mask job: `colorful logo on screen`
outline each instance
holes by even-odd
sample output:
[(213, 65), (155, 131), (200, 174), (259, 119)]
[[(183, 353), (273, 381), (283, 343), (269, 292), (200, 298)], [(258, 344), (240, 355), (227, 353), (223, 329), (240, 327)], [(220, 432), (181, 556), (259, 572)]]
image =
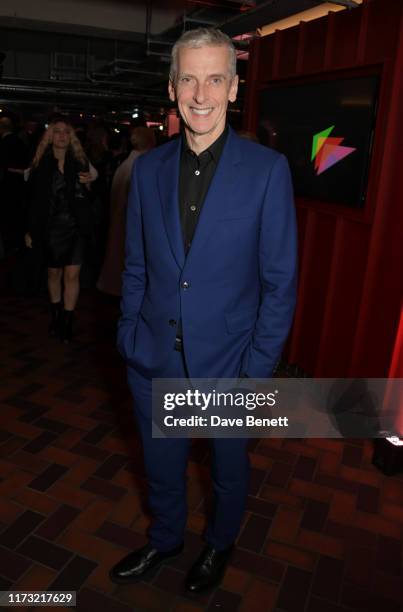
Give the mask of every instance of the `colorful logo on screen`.
[(335, 127), (334, 125), (314, 135), (312, 145), (311, 161), (315, 160), (314, 166), (317, 175), (322, 173), (349, 155), (356, 150), (356, 148), (343, 146), (340, 146), (344, 139), (343, 137), (328, 137)]

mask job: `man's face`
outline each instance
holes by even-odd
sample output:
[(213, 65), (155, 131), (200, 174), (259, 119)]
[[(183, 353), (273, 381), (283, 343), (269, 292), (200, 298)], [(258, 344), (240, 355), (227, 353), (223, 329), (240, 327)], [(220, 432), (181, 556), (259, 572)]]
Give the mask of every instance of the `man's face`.
[(53, 147), (57, 148), (66, 149), (70, 142), (70, 130), (69, 126), (62, 122), (57, 122), (54, 127), (53, 132)]
[(205, 46), (198, 48), (191, 48), (183, 47), (178, 50), (176, 83), (169, 82), (169, 96), (172, 101), (177, 101), (179, 111), (187, 129), (195, 135), (208, 135), (207, 142), (212, 143), (221, 134), (225, 126), (227, 105), (229, 101), (234, 102), (236, 98), (238, 83), (238, 76), (231, 78), (229, 68), (230, 53), (226, 46)]

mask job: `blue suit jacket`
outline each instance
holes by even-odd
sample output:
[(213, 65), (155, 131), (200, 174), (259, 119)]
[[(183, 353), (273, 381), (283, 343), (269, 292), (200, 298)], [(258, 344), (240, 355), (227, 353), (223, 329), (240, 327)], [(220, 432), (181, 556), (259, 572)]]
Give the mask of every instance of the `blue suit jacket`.
[[(123, 274), (122, 313), (118, 327), (118, 348), (128, 364), (146, 377), (163, 377), (164, 369), (172, 355), (176, 331), (174, 322), (182, 318), (185, 358), (190, 378), (238, 377), (242, 370), (252, 377), (270, 377), (279, 358), (291, 325), (296, 297), (296, 227), (291, 180), (287, 161), (284, 156), (272, 150), (239, 137), (230, 130), (217, 168), (202, 208), (190, 251), (185, 258), (179, 212), (178, 191), (181, 139), (170, 142), (139, 158), (134, 165), (127, 217), (126, 264)], [(188, 288), (181, 286), (186, 281)]]

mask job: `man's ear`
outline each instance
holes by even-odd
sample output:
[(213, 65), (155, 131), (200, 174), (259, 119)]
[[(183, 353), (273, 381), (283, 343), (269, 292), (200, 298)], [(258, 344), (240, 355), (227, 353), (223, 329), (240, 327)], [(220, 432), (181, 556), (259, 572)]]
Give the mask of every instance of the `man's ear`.
[(171, 79), (169, 79), (168, 86), (169, 99), (173, 102), (177, 101), (176, 100), (176, 98), (175, 89)]
[(239, 78), (238, 75), (235, 75), (231, 83), (230, 88), (228, 95), (228, 100), (231, 102), (235, 102), (237, 95)]

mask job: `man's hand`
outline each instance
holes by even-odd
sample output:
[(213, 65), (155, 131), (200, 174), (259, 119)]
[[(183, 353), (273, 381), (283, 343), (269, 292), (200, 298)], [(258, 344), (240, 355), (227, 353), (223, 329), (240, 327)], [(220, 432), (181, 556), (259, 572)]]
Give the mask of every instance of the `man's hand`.
[(27, 248), (32, 248), (32, 238), (30, 234), (28, 233), (26, 233), (24, 237), (25, 244)]

